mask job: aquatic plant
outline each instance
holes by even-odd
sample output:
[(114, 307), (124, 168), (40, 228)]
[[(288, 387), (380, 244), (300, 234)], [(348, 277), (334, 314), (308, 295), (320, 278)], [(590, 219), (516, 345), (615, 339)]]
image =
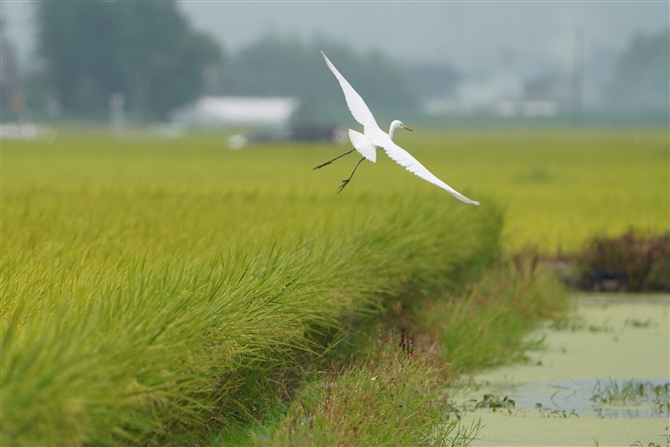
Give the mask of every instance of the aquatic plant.
[(653, 412), (658, 413), (670, 414), (670, 382), (659, 384), (655, 384), (650, 381), (638, 380), (620, 380), (610, 379), (607, 381), (598, 380), (592, 392), (591, 399), (596, 406), (603, 405), (622, 405), (647, 403), (651, 405)]

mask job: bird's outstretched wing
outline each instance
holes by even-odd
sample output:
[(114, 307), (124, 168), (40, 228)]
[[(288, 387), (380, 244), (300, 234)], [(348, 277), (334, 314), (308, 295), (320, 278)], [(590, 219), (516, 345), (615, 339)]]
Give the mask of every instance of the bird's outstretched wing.
[(328, 66), (338, 80), (344, 93), (347, 104), (355, 120), (364, 126), (365, 133), (369, 135), (375, 135), (381, 131), (374, 117), (362, 98), (361, 97), (340, 73), (323, 52), (322, 53)]
[(383, 148), (389, 157), (405, 168), (419, 177), (427, 181), (444, 189), (463, 202), (480, 206), (479, 202), (471, 200), (454, 189), (442, 181), (434, 175), (409, 153), (394, 143), (389, 137), (375, 141), (375, 143)]

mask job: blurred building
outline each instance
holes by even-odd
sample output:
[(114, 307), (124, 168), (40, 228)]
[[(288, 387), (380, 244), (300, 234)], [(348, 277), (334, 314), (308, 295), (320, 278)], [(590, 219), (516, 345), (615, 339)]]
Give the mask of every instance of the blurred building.
[(506, 118), (521, 117), (553, 117), (570, 109), (573, 98), (573, 85), (571, 77), (559, 75), (545, 75), (530, 79), (523, 79), (519, 76), (509, 73), (505, 73), (482, 79), (465, 79), (457, 85), (455, 94), (448, 98), (434, 98), (423, 101), (423, 111), (432, 115), (458, 115), (491, 114)]
[(261, 126), (284, 127), (288, 126), (292, 115), (298, 108), (299, 102), (296, 98), (288, 97), (245, 97), (223, 96), (206, 96), (199, 99), (196, 103), (181, 109), (173, 114), (172, 121), (178, 123), (196, 126)]
[(524, 82), (522, 105), (523, 109), (523, 114), (527, 116), (552, 116), (563, 110), (567, 110), (572, 104), (574, 93), (574, 83), (572, 79), (566, 76), (554, 75), (544, 75)]
[(423, 111), (432, 115), (468, 115), (484, 113), (491, 113), (503, 116), (516, 116), (517, 103), (521, 100), (523, 92), (523, 83), (520, 77), (510, 73), (501, 73), (487, 78), (464, 78), (456, 85), (454, 93), (448, 97), (426, 99), (423, 103)]

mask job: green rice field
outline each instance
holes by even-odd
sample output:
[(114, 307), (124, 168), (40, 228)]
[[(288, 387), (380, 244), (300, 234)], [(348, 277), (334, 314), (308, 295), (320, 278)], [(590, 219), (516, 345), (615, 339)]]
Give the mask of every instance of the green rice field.
[[(506, 211), (504, 237), (505, 248), (515, 250), (531, 246), (545, 252), (579, 249), (585, 240), (595, 235), (618, 235), (633, 227), (644, 231), (661, 232), (669, 228), (670, 177), (668, 132), (649, 130), (604, 131), (492, 131), (442, 132), (417, 130), (413, 132), (396, 132), (396, 141), (412, 153), (434, 173), (456, 189), (483, 204), (503, 207)], [(219, 135), (200, 135), (177, 141), (152, 140), (116, 142), (105, 139), (82, 138), (62, 140), (53, 144), (4, 143), (3, 182), (6, 191), (46, 188), (75, 190), (90, 187), (113, 189), (142, 187), (155, 190), (246, 191), (259, 194), (267, 188), (292, 194), (336, 192), (341, 180), (349, 175), (358, 158), (352, 154), (321, 170), (311, 171), (312, 167), (345, 151), (333, 145), (260, 145), (244, 151), (225, 151), (225, 138)], [(435, 187), (407, 173), (381, 153), (376, 165), (365, 162), (343, 194), (328, 198), (339, 203), (356, 194), (434, 193)]]
[[(412, 291), (451, 291), (506, 253), (534, 246), (547, 253), (578, 248), (592, 235), (621, 233), (631, 227), (653, 232), (669, 229), (668, 134), (660, 131), (440, 132), (416, 130), (395, 139), (439, 177), (482, 206), (470, 206), (407, 172), (380, 153), (376, 166), (365, 162), (342, 194), (335, 193), (358, 159), (354, 154), (314, 172), (312, 167), (349, 149), (326, 144), (268, 144), (232, 152), (225, 147), (224, 134), (202, 133), (173, 141), (136, 136), (119, 139), (109, 135), (63, 136), (52, 143), (2, 143), (2, 407), (2, 445), (168, 445), (175, 434), (218, 432), (256, 418), (266, 388), (278, 381), (285, 367), (298, 362), (295, 352), (321, 355), (356, 319), (373, 317)], [(465, 342), (448, 337), (451, 351), (468, 358)], [(530, 320), (541, 311), (535, 306), (524, 306)]]

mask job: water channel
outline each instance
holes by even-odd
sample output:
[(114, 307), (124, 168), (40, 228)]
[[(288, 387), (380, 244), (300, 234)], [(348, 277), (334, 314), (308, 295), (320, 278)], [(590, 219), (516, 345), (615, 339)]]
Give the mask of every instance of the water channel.
[(465, 411), (461, 424), (467, 426), (480, 418), (482, 426), (472, 446), (608, 446), (653, 445), (668, 446), (670, 437), (670, 406), (668, 389), (670, 385), (670, 295), (654, 295), (592, 294), (575, 296), (576, 308), (571, 318), (546, 325), (531, 335), (544, 340), (542, 349), (527, 352), (527, 363), (489, 370), (476, 376), (453, 401)]

